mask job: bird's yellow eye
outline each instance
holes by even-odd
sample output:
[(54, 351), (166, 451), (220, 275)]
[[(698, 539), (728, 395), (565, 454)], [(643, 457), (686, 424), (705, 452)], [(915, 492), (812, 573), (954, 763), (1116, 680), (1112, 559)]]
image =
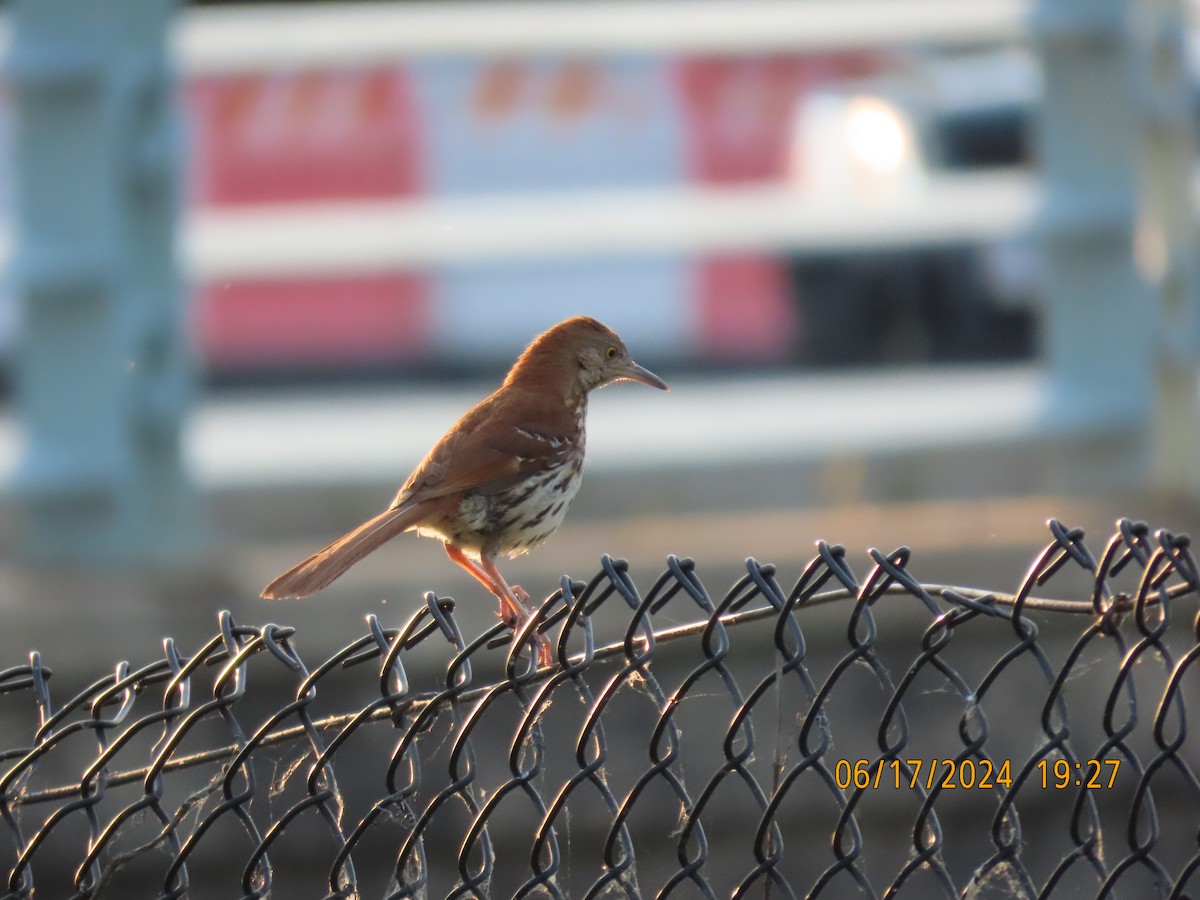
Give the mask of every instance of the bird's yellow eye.
[(614, 346), (610, 345), (607, 349), (606, 354), (607, 358), (612, 359), (617, 355), (617, 350)]

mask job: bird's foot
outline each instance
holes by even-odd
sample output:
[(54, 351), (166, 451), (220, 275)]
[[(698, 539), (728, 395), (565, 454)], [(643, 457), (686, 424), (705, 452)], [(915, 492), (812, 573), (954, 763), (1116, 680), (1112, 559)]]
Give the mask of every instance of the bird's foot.
[[(496, 615), (505, 626), (512, 630), (514, 637), (518, 630), (531, 616), (527, 611), (522, 615), (511, 609), (497, 610)], [(538, 666), (547, 666), (552, 664), (553, 660), (552, 649), (548, 638), (540, 632), (535, 632), (533, 636), (537, 644)]]
[(538, 666), (550, 666), (553, 662), (552, 650), (549, 639), (544, 634), (539, 632), (536, 636), (538, 647)]
[(513, 597), (501, 597), (501, 607), (497, 614), (498, 618), (507, 625), (514, 628), (531, 614), (526, 605), (530, 602), (530, 595), (518, 585), (514, 585), (509, 588)]

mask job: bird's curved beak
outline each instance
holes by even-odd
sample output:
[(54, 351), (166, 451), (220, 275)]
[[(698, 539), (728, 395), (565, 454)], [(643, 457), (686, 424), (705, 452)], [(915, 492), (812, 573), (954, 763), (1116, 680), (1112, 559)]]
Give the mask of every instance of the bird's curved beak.
[(660, 377), (630, 359), (628, 359), (618, 372), (615, 380), (630, 380), (665, 391), (669, 391), (669, 386)]

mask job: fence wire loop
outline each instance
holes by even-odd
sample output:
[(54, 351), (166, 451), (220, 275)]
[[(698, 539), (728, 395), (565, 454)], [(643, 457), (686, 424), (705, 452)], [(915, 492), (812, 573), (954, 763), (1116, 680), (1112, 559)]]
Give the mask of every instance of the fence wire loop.
[[(923, 582), (908, 547), (869, 552), (866, 578), (855, 576), (842, 546), (824, 542), (786, 589), (775, 566), (747, 557), (742, 575), (721, 595), (710, 593), (693, 558), (672, 556), (643, 592), (626, 561), (605, 555), (591, 580), (563, 579), (516, 632), (500, 621), (471, 637), (462, 629), (453, 600), (432, 593), (396, 628), (371, 613), (363, 633), (310, 668), (289, 625), (241, 626), (223, 610), (215, 633), (193, 650), (167, 637), (160, 658), (138, 668), (125, 661), (57, 705), (41, 653), (0, 672), (0, 856), (5, 898), (325, 896), (329, 898), (847, 896), (1182, 897), (1200, 894), (1200, 748), (1186, 726), (1200, 713), (1200, 577), (1187, 536), (1123, 518), (1095, 557), (1080, 530), (1051, 519), (1050, 538), (1013, 593)], [(537, 666), (537, 635), (552, 639), (554, 665)]]

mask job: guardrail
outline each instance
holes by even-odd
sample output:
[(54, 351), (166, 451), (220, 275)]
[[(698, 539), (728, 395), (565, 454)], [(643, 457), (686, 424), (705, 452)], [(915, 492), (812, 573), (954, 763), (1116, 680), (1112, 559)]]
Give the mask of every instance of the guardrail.
[(1035, 5), (1029, 0), (973, 0), (965, 5), (951, 0), (857, 0), (847, 3), (836, 0), (748, 0), (731, 5), (701, 0), (623, 0), (619, 6), (593, 0), (568, 4), (511, 2), (500, 4), (461, 2), (414, 4), (340, 3), (335, 6), (272, 7), (186, 10), (171, 35), (172, 47), (188, 74), (225, 74), (388, 62), (403, 58), (456, 55), (488, 56), (656, 53), (713, 54), (809, 52), (910, 43), (974, 44), (1022, 37)]
[[(204, 279), (321, 275), (491, 260), (540, 259), (611, 253), (632, 254), (730, 252), (756, 250), (812, 252), (996, 239), (1040, 225), (1044, 207), (1039, 181), (1025, 172), (942, 178), (929, 184), (917, 201), (875, 206), (846, 199), (807, 203), (780, 186), (585, 191), (392, 202), (298, 204), (235, 210), (211, 209), (197, 213), (184, 229), (185, 259), (191, 272)], [(1120, 214), (1099, 201), (1072, 210), (1078, 225), (1094, 224)]]
[[(722, 4), (637, 1), (615, 8), (605, 3), (487, 5), (455, 3), (191, 11), (179, 20), (171, 42), (187, 73), (265, 71), (451, 54), (476, 55), (800, 52), (904, 44), (947, 45), (1026, 40), (1039, 52), (1047, 86), (1043, 115), (1044, 180), (994, 175), (930, 183), (917, 203), (884, 209), (850, 203), (797, 203), (787, 191), (764, 188), (627, 192), (604, 197), (570, 194), (358, 206), (336, 205), (202, 214), (186, 230), (184, 257), (195, 277), (344, 272), (361, 268), (621, 251), (821, 250), (825, 248), (978, 239), (1033, 230), (1042, 236), (1048, 257), (1046, 350), (1056, 399), (1086, 391), (1111, 403), (1114, 389), (1123, 414), (1170, 406), (1156, 421), (1191, 422), (1185, 435), (1170, 427), (1156, 437), (1159, 477), (1200, 491), (1200, 469), (1187, 449), (1200, 434), (1195, 399), (1186, 396), (1200, 338), (1191, 260), (1196, 237), (1189, 203), (1191, 122), (1183, 23), (1175, 6), (1151, 0), (1105, 0), (1087, 5), (1057, 0), (943, 0)], [(1146, 306), (1161, 306), (1164, 329), (1142, 313)], [(1171, 354), (1155, 354), (1158, 341), (1167, 341)]]
[[(368, 204), (289, 205), (280, 209), (199, 210), (185, 232), (183, 258), (194, 278), (324, 274), (485, 259), (550, 258), (563, 254), (822, 249), (994, 237), (1031, 228), (1043, 201), (1032, 181), (1019, 176), (953, 180), (931, 186), (919, 203), (882, 209), (842, 202), (797, 202), (795, 193), (779, 187), (588, 192)], [(633, 0), (616, 8), (604, 3), (538, 4), (351, 4), (188, 10), (179, 17), (170, 42), (185, 75), (204, 76), (370, 65), (423, 57), (466, 56), (795, 53), (822, 52), (920, 42), (948, 45), (1008, 41), (1027, 35), (1034, 5), (1027, 0), (928, 0), (789, 3), (769, 0), (735, 4)]]

